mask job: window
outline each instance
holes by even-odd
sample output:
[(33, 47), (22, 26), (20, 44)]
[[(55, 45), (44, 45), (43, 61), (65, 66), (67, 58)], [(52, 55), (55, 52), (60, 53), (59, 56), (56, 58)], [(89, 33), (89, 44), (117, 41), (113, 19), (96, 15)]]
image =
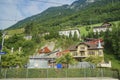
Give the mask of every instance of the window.
[(98, 55), (102, 55), (102, 51), (98, 51)]
[(93, 51), (89, 51), (89, 55), (95, 55), (95, 52)]
[(75, 52), (73, 56), (77, 56), (77, 52)]
[(81, 52), (81, 56), (85, 56), (85, 52)]

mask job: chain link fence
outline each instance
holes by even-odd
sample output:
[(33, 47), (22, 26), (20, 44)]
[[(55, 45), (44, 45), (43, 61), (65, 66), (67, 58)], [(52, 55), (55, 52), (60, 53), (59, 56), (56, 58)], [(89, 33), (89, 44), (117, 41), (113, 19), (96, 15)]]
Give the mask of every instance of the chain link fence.
[(118, 78), (120, 75), (119, 76), (119, 71), (114, 70), (110, 69), (96, 68), (98, 69), (28, 69), (24, 68), (24, 69), (19, 68), (17, 69), (2, 69), (1, 71), (0, 78), (65, 78), (70, 77), (68, 78), (73, 78), (78, 77), (76, 78), (83, 77), (105, 77)]

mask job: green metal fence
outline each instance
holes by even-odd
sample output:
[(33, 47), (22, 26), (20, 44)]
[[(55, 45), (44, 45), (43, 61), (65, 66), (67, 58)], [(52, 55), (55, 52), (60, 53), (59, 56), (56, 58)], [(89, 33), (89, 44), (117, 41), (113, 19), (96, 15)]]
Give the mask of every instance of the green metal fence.
[(107, 77), (118, 78), (118, 71), (110, 69), (96, 68), (98, 69), (28, 69), (24, 68), (24, 69), (19, 68), (17, 69), (2, 69), (1, 71), (0, 78), (65, 78), (70, 77), (68, 78), (73, 77), (71, 78), (78, 77)]

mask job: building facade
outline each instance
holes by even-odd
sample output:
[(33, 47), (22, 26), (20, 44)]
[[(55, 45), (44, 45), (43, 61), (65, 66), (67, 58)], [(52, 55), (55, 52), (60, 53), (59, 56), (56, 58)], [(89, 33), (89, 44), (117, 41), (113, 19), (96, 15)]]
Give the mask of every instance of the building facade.
[(100, 39), (96, 40), (86, 42), (82, 42), (80, 43), (76, 46), (70, 47), (69, 49), (72, 54), (74, 58), (81, 62), (83, 59), (88, 57), (93, 56), (104, 57), (103, 48), (102, 43), (104, 42)]
[(59, 35), (63, 35), (69, 37), (71, 33), (72, 37), (76, 34), (79, 39), (80, 37), (80, 33), (79, 29), (70, 29), (72, 30), (67, 30), (59, 31)]
[(96, 32), (100, 33), (101, 32), (105, 32), (106, 30), (110, 30), (111, 31), (112, 30), (111, 25), (110, 23), (104, 23), (100, 26), (97, 26), (93, 28), (93, 32), (96, 33)]

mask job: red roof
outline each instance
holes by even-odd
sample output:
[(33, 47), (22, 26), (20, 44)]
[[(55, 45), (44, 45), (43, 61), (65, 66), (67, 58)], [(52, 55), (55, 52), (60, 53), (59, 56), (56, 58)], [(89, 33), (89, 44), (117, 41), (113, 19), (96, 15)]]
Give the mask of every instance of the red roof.
[(67, 50), (63, 50), (65, 51), (58, 52), (56, 55), (59, 57), (71, 51)]
[(39, 54), (44, 53), (50, 53), (51, 51), (48, 47), (44, 47), (43, 49), (38, 50), (38, 52)]
[(95, 39), (93, 40), (85, 42), (88, 44), (98, 44), (99, 40), (102, 44), (103, 40), (101, 39)]
[(104, 44), (104, 43), (102, 39), (93, 39), (85, 42), (83, 42), (78, 45), (83, 44), (84, 44), (88, 46), (88, 49), (98, 49), (99, 40), (101, 42), (101, 46), (105, 45)]

